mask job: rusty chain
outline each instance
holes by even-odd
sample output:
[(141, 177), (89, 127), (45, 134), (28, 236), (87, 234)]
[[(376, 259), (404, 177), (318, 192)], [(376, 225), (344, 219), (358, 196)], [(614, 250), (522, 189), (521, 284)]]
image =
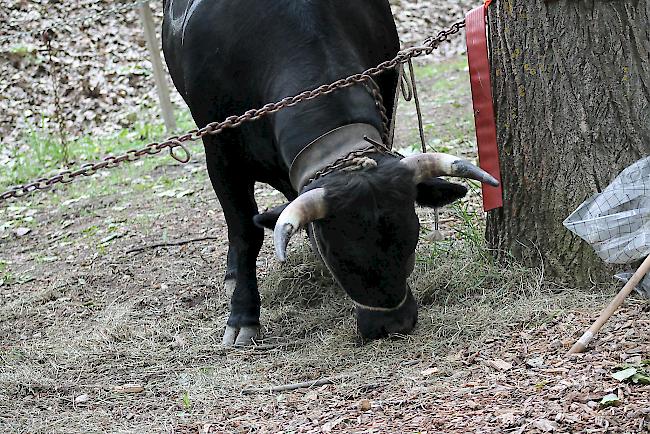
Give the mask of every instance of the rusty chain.
[(363, 156), (375, 153), (379, 153), (392, 156), (401, 159), (405, 157), (399, 153), (394, 151), (382, 143), (377, 142), (366, 136), (363, 138), (371, 145), (359, 150), (353, 151), (338, 159), (334, 162), (326, 167), (315, 173), (314, 176), (307, 181), (306, 186), (319, 179), (334, 172), (351, 166), (355, 166), (354, 160)]
[[(428, 37), (422, 45), (409, 48), (401, 51), (393, 58), (367, 70), (292, 96), (286, 97), (279, 101), (266, 104), (260, 108), (249, 110), (240, 115), (229, 116), (222, 121), (212, 122), (201, 128), (192, 130), (180, 136), (173, 136), (160, 143), (151, 143), (142, 148), (130, 150), (119, 156), (110, 156), (99, 162), (86, 164), (77, 170), (67, 170), (49, 178), (40, 178), (28, 184), (18, 186), (0, 194), (0, 204), (10, 199), (23, 197), (35, 191), (51, 189), (56, 184), (67, 184), (79, 177), (94, 175), (98, 170), (114, 168), (126, 161), (136, 161), (144, 156), (158, 154), (164, 149), (169, 149), (171, 156), (183, 164), (190, 160), (190, 154), (184, 143), (199, 140), (206, 136), (219, 134), (226, 129), (238, 127), (244, 123), (254, 121), (287, 108), (295, 106), (301, 102), (312, 100), (321, 96), (330, 94), (338, 90), (365, 83), (377, 75), (405, 63), (410, 59), (430, 54), (451, 36), (460, 32), (465, 26), (465, 21), (461, 20), (455, 23), (447, 29), (441, 31), (435, 36)], [(175, 153), (175, 149), (180, 147), (186, 156), (182, 157)]]
[(359, 150), (353, 151), (342, 157), (337, 160), (325, 168), (315, 173), (313, 177), (308, 179), (305, 185), (305, 187), (317, 180), (325, 176), (334, 172), (350, 166), (353, 160), (357, 158), (362, 157), (369, 154), (377, 152), (377, 149), (374, 143), (369, 146), (365, 148)]
[(367, 90), (375, 100), (375, 104), (379, 112), (382, 124), (382, 132), (381, 134), (383, 142), (386, 143), (388, 148), (392, 148), (392, 143), (389, 143), (390, 121), (388, 118), (386, 109), (380, 87), (374, 79), (370, 78), (364, 84)]

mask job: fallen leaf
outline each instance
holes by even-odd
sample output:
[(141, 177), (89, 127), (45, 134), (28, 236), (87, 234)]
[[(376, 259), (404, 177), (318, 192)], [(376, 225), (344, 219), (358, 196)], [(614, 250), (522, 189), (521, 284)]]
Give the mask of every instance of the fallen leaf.
[(619, 404), (620, 400), (617, 394), (611, 393), (602, 398), (600, 402), (600, 406), (602, 407), (606, 407), (615, 406)]
[(497, 419), (500, 423), (502, 425), (510, 426), (515, 424), (517, 417), (515, 413), (513, 412), (508, 412), (497, 416)]
[(14, 229), (13, 233), (18, 237), (22, 237), (30, 233), (31, 231), (31, 229), (29, 228), (22, 227)]
[(558, 429), (559, 425), (555, 422), (551, 421), (547, 419), (540, 419), (533, 422), (533, 426), (534, 426), (539, 429), (546, 432), (552, 432)]
[(511, 370), (513, 366), (512, 364), (501, 359), (496, 359), (494, 360), (487, 361), (484, 363), (488, 366), (489, 366), (498, 370), (505, 371)]
[(526, 363), (529, 367), (535, 368), (539, 368), (544, 366), (544, 358), (542, 357), (535, 357), (537, 358), (532, 358), (527, 360)]
[(82, 197), (70, 199), (65, 201), (60, 204), (63, 206), (67, 206), (78, 202), (85, 198), (85, 197), (82, 196)]
[(613, 378), (618, 379), (616, 380), (622, 381), (626, 380), (632, 377), (636, 374), (637, 374), (637, 369), (633, 367), (629, 367), (629, 368), (619, 371), (616, 372), (612, 374)]
[(126, 235), (128, 231), (123, 231), (125, 232), (119, 232), (113, 233), (104, 238), (100, 240), (100, 244), (104, 244), (109, 243), (109, 242), (122, 237)]
[(175, 197), (177, 193), (178, 192), (174, 189), (170, 190), (167, 190), (156, 194), (157, 197)]
[(424, 369), (426, 370), (421, 371), (421, 375), (424, 376), (430, 376), (434, 374), (436, 374), (440, 372), (439, 368), (435, 367), (431, 367), (433, 368)]
[(177, 193), (175, 197), (177, 198), (181, 198), (187, 196), (192, 195), (196, 192), (194, 190), (190, 189), (182, 191), (178, 193)]
[(62, 229), (66, 229), (74, 224), (74, 221), (72, 220), (67, 220), (63, 222), (61, 227)]
[(120, 386), (115, 386), (113, 389), (114, 392), (121, 393), (140, 393), (144, 391), (144, 387), (141, 385), (132, 383), (128, 383)]
[(650, 384), (650, 376), (643, 372), (637, 372), (636, 374), (631, 377), (631, 381), (636, 384), (642, 384), (646, 385)]
[(87, 394), (83, 394), (76, 397), (75, 398), (74, 402), (78, 404), (88, 402), (90, 398), (89, 397)]

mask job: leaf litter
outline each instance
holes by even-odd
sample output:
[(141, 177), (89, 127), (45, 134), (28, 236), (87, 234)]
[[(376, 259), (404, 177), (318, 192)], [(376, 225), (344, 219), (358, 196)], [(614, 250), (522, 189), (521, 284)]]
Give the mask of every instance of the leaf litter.
[[(202, 172), (163, 197), (110, 197), (97, 203), (88, 192), (54, 207), (46, 196), (37, 203), (39, 228), (29, 237), (0, 236), (0, 420), (10, 432), (69, 432), (110, 430), (128, 432), (417, 432), (642, 432), (650, 425), (649, 385), (631, 380), (648, 365), (648, 303), (631, 299), (600, 333), (589, 353), (566, 358), (565, 353), (612, 294), (540, 286), (539, 270), (494, 267), (484, 260), (480, 248), (451, 231), (451, 238), (438, 244), (422, 241), (418, 251), (419, 262), (411, 283), (421, 304), (419, 328), (407, 339), (385, 340), (357, 346), (350, 304), (309, 250), (306, 240), (295, 245), (289, 265), (278, 267), (267, 239), (259, 261), (266, 337), (259, 349), (222, 350), (218, 345), (228, 306), (222, 282), (226, 239), (147, 251), (139, 258), (122, 253), (134, 245), (198, 235), (225, 235), (225, 223)], [(135, 11), (118, 18), (110, 17), (83, 28), (84, 37), (63, 39), (60, 48), (73, 55), (56, 59), (70, 74), (62, 89), (68, 128), (79, 134), (118, 129), (133, 123), (132, 107), (154, 106), (155, 96)], [(38, 112), (51, 113), (52, 103), (38, 40), (24, 40), (25, 50), (17, 50), (15, 41), (0, 43), (5, 62), (0, 63), (1, 75), (12, 79), (2, 87), (0, 131), (6, 144), (20, 143), (20, 129), (35, 126)], [(454, 21), (475, 2), (410, 1), (392, 1), (405, 46)], [(0, 0), (0, 18), (12, 28), (38, 29), (37, 21), (102, 10), (110, 2), (35, 2)], [(347, 380), (315, 388), (272, 394), (241, 395), (242, 390), (344, 375)], [(108, 217), (124, 222), (116, 238), (98, 229)], [(38, 241), (55, 233), (67, 241), (44, 246)], [(279, 198), (263, 187), (260, 195), (270, 205)], [(462, 52), (462, 45), (449, 44), (442, 56)], [(612, 376), (632, 367), (636, 372), (622, 381)], [(422, 221), (434, 219), (427, 210), (417, 210)], [(617, 370), (621, 361), (632, 366)]]

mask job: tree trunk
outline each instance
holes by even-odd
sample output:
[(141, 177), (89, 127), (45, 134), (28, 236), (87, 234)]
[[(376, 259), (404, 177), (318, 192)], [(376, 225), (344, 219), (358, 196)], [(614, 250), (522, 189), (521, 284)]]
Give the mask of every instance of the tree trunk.
[(487, 242), (503, 256), (509, 254), (529, 265), (543, 264), (548, 275), (570, 284), (586, 285), (611, 279), (611, 270), (595, 255), (590, 247), (563, 227), (562, 221), (586, 199), (607, 186), (621, 170), (650, 153), (650, 0), (565, 0), (545, 2), (541, 0), (496, 0), (490, 8), (490, 36), (493, 85), (505, 207), (489, 213), (487, 223)]

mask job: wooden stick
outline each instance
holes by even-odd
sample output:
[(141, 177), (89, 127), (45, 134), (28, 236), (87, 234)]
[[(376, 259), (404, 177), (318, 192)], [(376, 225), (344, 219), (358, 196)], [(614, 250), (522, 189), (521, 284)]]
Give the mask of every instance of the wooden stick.
[(288, 384), (264, 388), (257, 388), (243, 389), (242, 392), (244, 394), (265, 393), (269, 393), (289, 391), (304, 388), (310, 388), (323, 385), (332, 384), (334, 383), (336, 379), (340, 379), (342, 377), (335, 377), (333, 378), (327, 378), (313, 381), (297, 383)]
[(648, 256), (642, 264), (617, 295), (603, 311), (594, 323), (571, 348), (567, 354), (583, 353), (587, 347), (593, 338), (614, 313), (622, 304), (626, 298), (650, 270), (650, 256)]
[(167, 132), (170, 134), (176, 129), (176, 123), (174, 115), (173, 107), (171, 103), (169, 90), (166, 79), (162, 62), (151, 9), (148, 3), (143, 3), (139, 9), (140, 14), (144, 29), (144, 33), (151, 59), (154, 74), (154, 78), (158, 95), (160, 106)]
[(189, 239), (181, 240), (166, 242), (162, 242), (135, 248), (130, 249), (126, 252), (127, 254), (140, 252), (145, 250), (157, 248), (161, 247), (178, 246), (200, 241), (213, 240), (218, 240), (224, 237), (208, 236), (204, 237), (195, 238)]

